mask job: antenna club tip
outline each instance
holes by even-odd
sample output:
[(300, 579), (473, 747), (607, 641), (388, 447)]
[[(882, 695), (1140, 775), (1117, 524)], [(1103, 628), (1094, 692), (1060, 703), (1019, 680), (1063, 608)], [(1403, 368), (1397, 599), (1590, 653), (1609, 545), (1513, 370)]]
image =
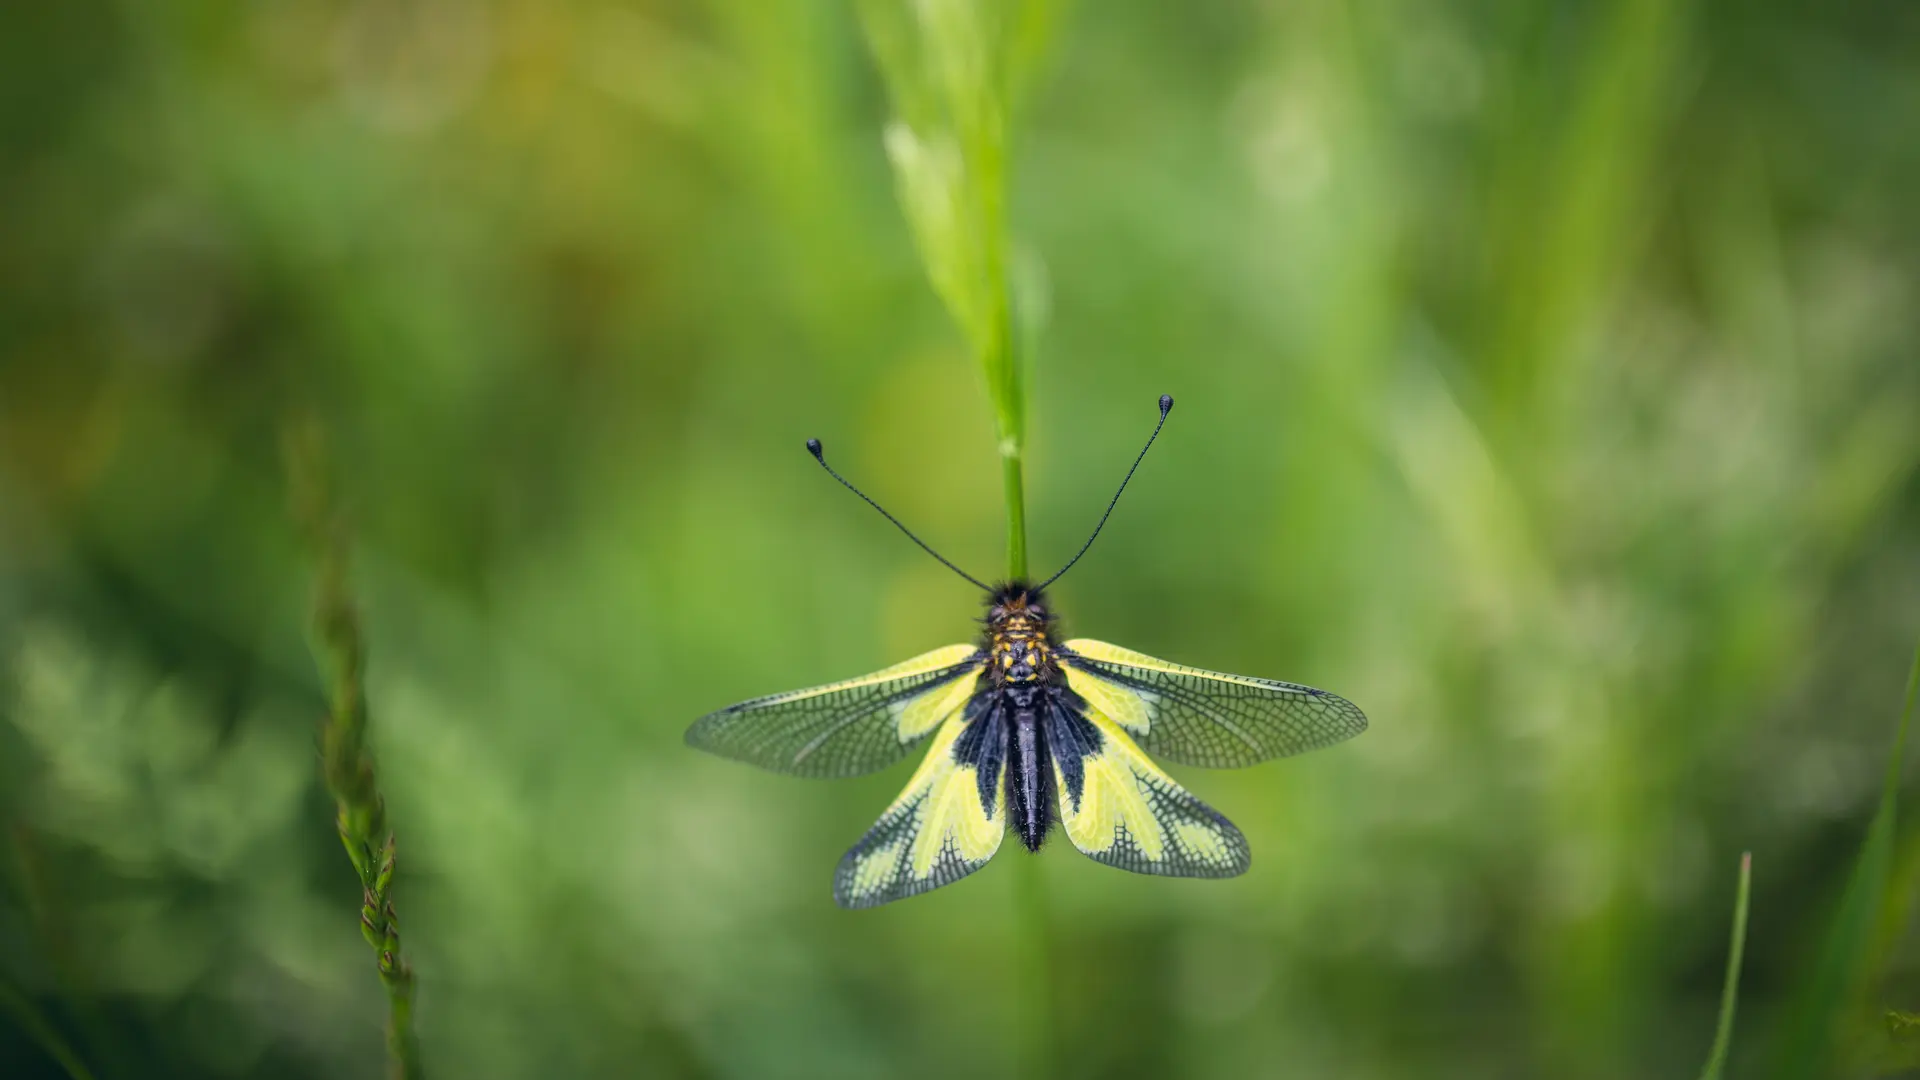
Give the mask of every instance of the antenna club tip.
[(1163, 418), (1168, 414), (1173, 406), (1174, 402), (1172, 395), (1168, 394), (1162, 394), (1159, 399), (1159, 406), (1160, 412)]
[(806, 442), (806, 447), (810, 454), (816, 459), (824, 463), (823, 454), (823, 446), (821, 442), (818, 438), (809, 438)]

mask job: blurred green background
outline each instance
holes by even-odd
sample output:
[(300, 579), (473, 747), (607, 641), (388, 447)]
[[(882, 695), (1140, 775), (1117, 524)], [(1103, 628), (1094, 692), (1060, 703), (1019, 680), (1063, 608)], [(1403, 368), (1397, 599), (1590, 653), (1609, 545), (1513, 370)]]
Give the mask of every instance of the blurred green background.
[[(350, 510), (370, 646), (372, 728), (403, 864), (397, 893), (429, 1070), (440, 1077), (974, 1077), (1008, 1072), (1018, 1030), (1012, 852), (964, 884), (869, 913), (836, 910), (829, 875), (910, 769), (834, 784), (781, 778), (686, 751), (686, 724), (729, 701), (868, 671), (973, 634), (977, 597), (819, 473), (800, 443), (819, 435), (851, 477), (974, 574), (1003, 566), (998, 459), (980, 374), (921, 271), (880, 142), (889, 107), (850, 5), (823, 0), (64, 2), (0, 10), (0, 1075), (59, 1077), (44, 1024), (98, 1076), (367, 1077), (382, 1069), (382, 1003), (315, 750), (324, 697), (307, 642), (312, 568), (287, 513), (278, 444), (291, 415), (323, 420)], [(1031, 362), (1029, 504), (1036, 569), (1052, 569), (1085, 537), (1168, 391), (1181, 405), (1100, 544), (1054, 591), (1069, 630), (1205, 667), (1313, 682), (1359, 702), (1374, 729), (1342, 748), (1242, 772), (1173, 771), (1248, 833), (1255, 868), (1231, 883), (1137, 879), (1052, 845), (1044, 852), (1059, 1076), (1687, 1078), (1711, 1041), (1739, 851), (1756, 853), (1753, 927), (1731, 1076), (1807, 1076), (1790, 1049), (1820, 945), (1878, 796), (1920, 613), (1920, 9), (1910, 4), (1367, 2), (1170, 4), (1114, 0), (1061, 12), (1014, 139), (1010, 220), (1050, 316)], [(1898, 916), (1920, 877), (1920, 832), (1904, 830), (1860, 1029), (1879, 1007), (1920, 1008), (1920, 959)]]

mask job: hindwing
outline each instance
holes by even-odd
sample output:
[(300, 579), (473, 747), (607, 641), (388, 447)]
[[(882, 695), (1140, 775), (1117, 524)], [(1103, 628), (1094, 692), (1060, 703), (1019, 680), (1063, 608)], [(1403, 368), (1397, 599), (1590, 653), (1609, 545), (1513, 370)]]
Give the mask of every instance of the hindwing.
[(1246, 872), (1251, 852), (1243, 835), (1231, 822), (1185, 790), (1150, 760), (1124, 728), (1070, 689), (1057, 688), (1049, 697), (1046, 719), (1057, 784), (1060, 819), (1069, 838), (1080, 851), (1102, 863), (1138, 873), (1187, 877), (1230, 877)]
[(951, 883), (983, 867), (998, 849), (1006, 829), (1006, 794), (1007, 726), (1000, 696), (984, 690), (977, 694), (963, 714), (946, 721), (931, 741), (925, 758), (895, 802), (839, 863), (834, 880), (834, 899), (845, 908), (865, 908), (908, 897)]

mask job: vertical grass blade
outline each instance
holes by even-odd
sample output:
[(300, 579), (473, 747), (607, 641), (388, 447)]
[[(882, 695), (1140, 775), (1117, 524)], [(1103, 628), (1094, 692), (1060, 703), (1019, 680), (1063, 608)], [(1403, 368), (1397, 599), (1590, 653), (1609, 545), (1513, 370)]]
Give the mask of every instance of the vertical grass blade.
[(903, 210), (931, 284), (970, 346), (992, 404), (1007, 496), (1009, 575), (1024, 579), (1028, 569), (1023, 488), (1027, 393), (1010, 292), (1007, 179), (1013, 87), (1030, 72), (1054, 22), (1054, 5), (1048, 0), (925, 0), (911, 5), (868, 0), (860, 8), (872, 52), (888, 88), (895, 116), (886, 131), (885, 142)]
[(11, 1016), (15, 1024), (74, 1080), (94, 1080), (93, 1075), (73, 1048), (26, 994), (4, 978), (0, 978), (0, 1014)]
[(373, 755), (366, 739), (368, 712), (364, 682), (366, 651), (361, 622), (349, 581), (349, 546), (344, 521), (336, 505), (321, 432), (314, 423), (291, 426), (286, 438), (287, 471), (294, 512), (312, 547), (317, 566), (314, 608), (315, 644), (330, 703), (322, 734), (323, 774), (337, 807), (336, 828), (361, 883), (360, 931), (374, 954), (376, 969), (388, 1001), (387, 1047), (390, 1075), (399, 1080), (414, 1080), (422, 1075), (417, 1038), (413, 1027), (414, 974), (402, 955), (392, 888), (396, 865), (396, 840), (386, 820), (384, 799), (378, 788)]
[(1053, 942), (1045, 887), (1037, 854), (1015, 851), (1015, 877), (1016, 971), (1020, 989), (1016, 1000), (1020, 1011), (1016, 1028), (1018, 1076), (1031, 1080), (1044, 1080), (1060, 1075), (1056, 1059), (1052, 956)]
[(1838, 908), (1819, 961), (1799, 1000), (1794, 1021), (1775, 1074), (1782, 1080), (1807, 1080), (1832, 1074), (1840, 1064), (1848, 1018), (1865, 1009), (1864, 995), (1874, 975), (1877, 932), (1893, 861), (1899, 783), (1903, 769), (1905, 745), (1920, 683), (1920, 647), (1916, 647), (1880, 801)]
[(1715, 1037), (1708, 1060), (1701, 1074), (1701, 1080), (1721, 1080), (1727, 1056), (1730, 1050), (1747, 929), (1751, 881), (1751, 852), (1743, 853), (1740, 863), (1729, 952)]
[[(1018, 347), (1010, 279), (1007, 209), (1009, 130), (1015, 86), (1029, 75), (1057, 14), (1052, 0), (920, 0), (912, 4), (865, 0), (860, 9), (875, 60), (887, 85), (895, 114), (884, 138), (902, 206), (930, 283), (970, 346), (993, 408), (1007, 514), (1008, 577), (1025, 581), (1029, 571), (1024, 490), (1026, 409), (1025, 366)], [(1053, 1003), (1046, 896), (1035, 858), (1015, 858), (1017, 1045), (1020, 1075), (1038, 1078), (1053, 1075)]]

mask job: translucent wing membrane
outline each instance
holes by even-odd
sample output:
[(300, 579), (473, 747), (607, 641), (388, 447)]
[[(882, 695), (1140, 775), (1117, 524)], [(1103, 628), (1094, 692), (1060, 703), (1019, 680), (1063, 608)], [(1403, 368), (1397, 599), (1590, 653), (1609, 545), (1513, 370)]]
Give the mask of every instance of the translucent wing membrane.
[(689, 745), (781, 773), (820, 778), (848, 777), (878, 770), (904, 757), (967, 703), (984, 662), (984, 654), (973, 645), (955, 645), (935, 650), (870, 675), (833, 684), (752, 699), (701, 717), (686, 733)]
[(1069, 686), (1089, 704), (1089, 717), (1105, 720), (1130, 735), (1140, 749), (1171, 762), (1208, 767), (1238, 767), (1328, 746), (1360, 734), (1368, 724), (1358, 707), (1334, 694), (1297, 684), (1208, 671), (1178, 665), (1103, 642), (1078, 638), (1059, 647)]
[(1061, 822), (1074, 845), (1094, 860), (1131, 872), (1169, 876), (1218, 878), (1240, 875), (1250, 866), (1250, 850), (1244, 837), (1232, 823), (1185, 790), (1156, 766), (1120, 726), (1066, 692), (1055, 693), (1048, 703), (1048, 737), (1053, 753)]
[(983, 867), (998, 849), (1005, 832), (1007, 730), (997, 698), (981, 697), (981, 706), (947, 722), (934, 739), (921, 766), (885, 814), (841, 860), (834, 878), (835, 901), (847, 909), (871, 907), (947, 885)]

